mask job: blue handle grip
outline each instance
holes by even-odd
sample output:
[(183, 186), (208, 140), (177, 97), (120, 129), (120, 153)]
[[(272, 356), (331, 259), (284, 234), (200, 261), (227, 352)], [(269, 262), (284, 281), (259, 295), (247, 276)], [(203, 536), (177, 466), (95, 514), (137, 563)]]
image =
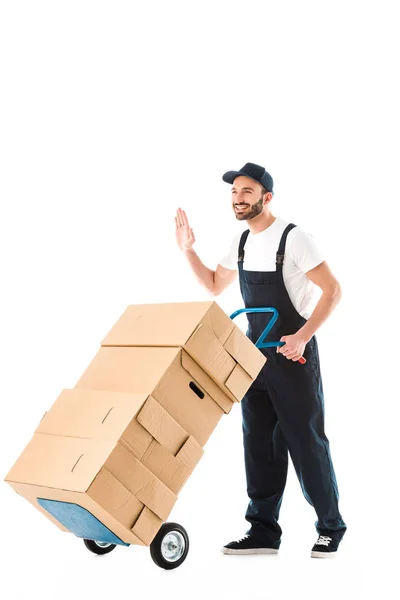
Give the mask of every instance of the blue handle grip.
[(231, 320), (241, 313), (254, 313), (269, 312), (273, 314), (273, 315), (265, 329), (255, 344), (259, 348), (273, 347), (280, 346), (284, 345), (284, 342), (276, 341), (278, 342), (266, 342), (264, 341), (267, 336), (271, 330), (278, 318), (279, 314), (276, 308), (270, 307), (265, 307), (263, 308), (243, 308), (236, 311), (230, 315)]

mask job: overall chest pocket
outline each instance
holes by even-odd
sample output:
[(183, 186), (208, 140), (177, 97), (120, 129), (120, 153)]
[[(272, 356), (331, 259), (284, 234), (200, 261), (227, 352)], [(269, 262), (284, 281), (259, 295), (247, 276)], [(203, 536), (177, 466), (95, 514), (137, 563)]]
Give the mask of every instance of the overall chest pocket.
[(243, 270), (243, 278), (244, 282), (250, 285), (264, 285), (268, 286), (276, 284), (277, 280), (277, 275), (275, 271), (269, 272), (247, 271)]

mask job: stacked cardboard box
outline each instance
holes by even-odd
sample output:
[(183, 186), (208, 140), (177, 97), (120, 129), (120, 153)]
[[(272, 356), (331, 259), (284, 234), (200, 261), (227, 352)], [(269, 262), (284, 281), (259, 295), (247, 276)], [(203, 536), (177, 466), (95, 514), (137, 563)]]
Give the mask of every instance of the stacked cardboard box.
[(38, 502), (38, 498), (73, 503), (87, 510), (124, 542), (130, 544), (149, 545), (174, 506), (177, 496), (203, 454), (203, 448), (223, 414), (229, 413), (234, 403), (240, 401), (265, 363), (265, 357), (215, 302), (130, 305), (102, 342), (99, 350), (72, 390), (64, 388), (37, 428), (31, 440), (6, 477), (8, 483), (63, 530), (69, 531), (68, 523), (57, 518)]

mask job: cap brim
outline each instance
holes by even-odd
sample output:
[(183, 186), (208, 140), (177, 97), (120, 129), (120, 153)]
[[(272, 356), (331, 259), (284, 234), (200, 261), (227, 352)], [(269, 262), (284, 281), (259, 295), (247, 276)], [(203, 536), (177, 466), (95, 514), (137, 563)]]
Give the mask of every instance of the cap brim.
[(222, 177), (223, 181), (232, 184), (235, 178), (238, 176), (242, 175), (242, 173), (235, 171), (227, 171)]

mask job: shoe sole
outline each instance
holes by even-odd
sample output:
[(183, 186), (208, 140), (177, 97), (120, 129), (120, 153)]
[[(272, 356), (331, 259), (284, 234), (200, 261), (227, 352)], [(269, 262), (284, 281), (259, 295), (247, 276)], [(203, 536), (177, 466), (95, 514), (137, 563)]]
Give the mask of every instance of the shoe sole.
[(332, 558), (336, 555), (336, 551), (330, 552), (324, 552), (312, 551), (311, 553), (311, 557), (316, 558)]
[(269, 548), (264, 548), (244, 549), (240, 549), (238, 550), (226, 548), (222, 548), (221, 551), (223, 554), (232, 555), (240, 555), (263, 554), (278, 554), (278, 550), (277, 549)]

